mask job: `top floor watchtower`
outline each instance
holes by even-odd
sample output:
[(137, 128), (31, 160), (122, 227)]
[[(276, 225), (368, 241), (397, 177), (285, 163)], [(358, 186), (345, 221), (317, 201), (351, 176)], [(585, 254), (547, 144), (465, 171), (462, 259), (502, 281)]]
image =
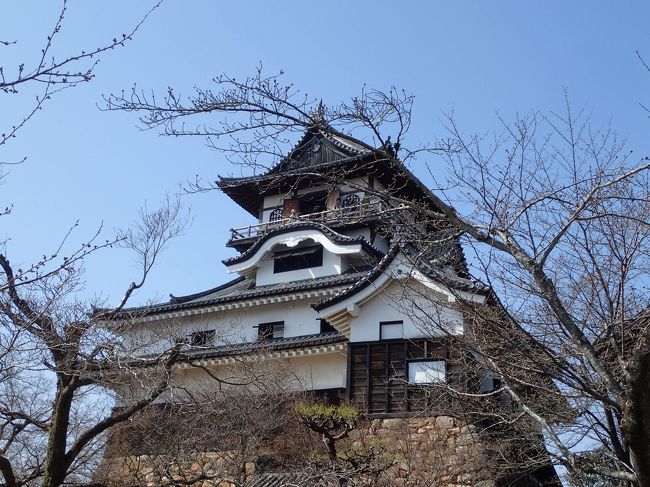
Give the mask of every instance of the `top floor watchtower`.
[[(257, 220), (233, 229), (227, 244), (242, 253), (260, 238), (288, 223), (299, 221), (318, 223), (345, 234), (365, 231), (372, 244), (381, 248), (389, 245), (396, 216), (404, 220), (409, 206), (436, 209), (428, 189), (395, 157), (390, 147), (375, 148), (346, 134), (339, 132), (321, 120), (316, 120), (306, 131), (290, 152), (266, 172), (255, 176), (219, 179), (218, 186), (229, 196)], [(413, 214), (409, 221), (413, 223)]]

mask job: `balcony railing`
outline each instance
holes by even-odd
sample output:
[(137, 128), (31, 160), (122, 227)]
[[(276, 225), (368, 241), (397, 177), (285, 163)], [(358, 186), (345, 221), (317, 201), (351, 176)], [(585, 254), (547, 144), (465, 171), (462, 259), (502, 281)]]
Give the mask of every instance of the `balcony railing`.
[(362, 220), (366, 218), (378, 216), (385, 213), (404, 209), (406, 206), (391, 207), (386, 203), (380, 200), (374, 201), (363, 201), (356, 205), (339, 208), (308, 214), (300, 215), (290, 218), (286, 218), (270, 222), (265, 222), (235, 229), (231, 229), (231, 242), (246, 239), (260, 237), (281, 226), (291, 222), (300, 221), (306, 221), (324, 224), (330, 224), (335, 223), (340, 224), (353, 223)]

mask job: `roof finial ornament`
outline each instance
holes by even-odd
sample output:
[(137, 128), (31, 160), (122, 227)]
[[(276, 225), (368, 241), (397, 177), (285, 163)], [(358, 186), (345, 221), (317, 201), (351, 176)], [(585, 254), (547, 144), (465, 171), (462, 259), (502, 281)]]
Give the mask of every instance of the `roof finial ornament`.
[(389, 135), (386, 140), (382, 147), (382, 150), (388, 155), (391, 157), (395, 157), (396, 153), (396, 152), (391, 141), (391, 136)]
[(325, 124), (325, 112), (326, 110), (324, 105), (322, 99), (321, 99), (316, 109), (312, 112), (311, 117), (312, 124), (316, 126)]

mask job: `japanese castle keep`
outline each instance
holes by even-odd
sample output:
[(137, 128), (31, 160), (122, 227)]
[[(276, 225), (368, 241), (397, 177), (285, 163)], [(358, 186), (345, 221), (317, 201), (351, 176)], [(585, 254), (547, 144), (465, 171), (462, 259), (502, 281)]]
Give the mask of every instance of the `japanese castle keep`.
[[(418, 449), (416, 467), (426, 471), (450, 449), (456, 463), (474, 461), (457, 452), (468, 427), (453, 417), (427, 414), (431, 399), (424, 386), (454, 380), (454, 355), (460, 353), (448, 344), (465, 331), (466, 318), (453, 306), (457, 299), (478, 303), (486, 302), (489, 290), (470, 276), (458, 237), (443, 222), (419, 217), (423, 211), (436, 209), (429, 190), (394, 156), (392, 146), (376, 149), (332, 129), (321, 121), (315, 121), (291, 151), (264, 174), (247, 177), (221, 179), (217, 182), (222, 191), (251, 215), (251, 224), (231, 230), (227, 245), (239, 254), (222, 262), (233, 279), (214, 288), (183, 296), (172, 296), (169, 302), (124, 310), (120, 315), (133, 321), (125, 340), (133, 340), (159, 329), (171, 329), (186, 341), (185, 360), (178, 367), (178, 382), (185, 390), (198, 390), (207, 371), (216, 376), (249, 354), (270, 364), (280, 361), (290, 369), (300, 388), (332, 402), (343, 396), (367, 413), (373, 431), (388, 438), (415, 435), (411, 448)], [(459, 480), (441, 476), (420, 485), (495, 485), (487, 481)], [(494, 378), (482, 377), (476, 384), (476, 394), (493, 389)], [(507, 485), (544, 485), (533, 480), (529, 483)], [(431, 439), (443, 439), (443, 448)]]

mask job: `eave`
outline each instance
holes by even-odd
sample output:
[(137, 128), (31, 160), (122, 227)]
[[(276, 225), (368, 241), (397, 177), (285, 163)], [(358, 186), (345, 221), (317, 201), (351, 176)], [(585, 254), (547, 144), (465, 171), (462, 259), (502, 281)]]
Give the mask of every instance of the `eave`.
[(322, 342), (311, 345), (308, 344), (284, 348), (280, 347), (274, 348), (273, 344), (261, 342), (258, 347), (250, 347), (256, 344), (242, 344), (239, 350), (233, 350), (221, 352), (217, 349), (212, 351), (207, 350), (194, 357), (187, 356), (182, 358), (180, 363), (176, 367), (180, 369), (188, 369), (198, 366), (208, 367), (222, 365), (232, 365), (243, 362), (278, 359), (289, 359), (328, 354), (347, 354), (347, 339), (342, 335), (338, 333), (330, 339), (323, 340), (316, 336), (314, 342)]
[(275, 245), (281, 244), (285, 240), (301, 241), (310, 238), (322, 244), (328, 251), (338, 254), (357, 254), (363, 252), (373, 260), (382, 258), (384, 254), (366, 241), (363, 236), (353, 237), (340, 234), (321, 224), (305, 221), (298, 221), (286, 224), (266, 234), (240, 255), (222, 261), (228, 268), (228, 272), (240, 272), (253, 266)]
[[(276, 303), (288, 302), (305, 299), (322, 299), (344, 288), (348, 285), (358, 280), (367, 271), (359, 271), (311, 279), (263, 286), (246, 289), (236, 290), (231, 294), (222, 295), (211, 297), (208, 292), (197, 293), (188, 297), (200, 296), (194, 301), (185, 301), (187, 297), (173, 298), (173, 302), (134, 308), (128, 308), (110, 317), (111, 322), (123, 321), (140, 322), (149, 322), (191, 316), (200, 315), (222, 311)], [(232, 287), (243, 280), (239, 278), (227, 283)]]
[(411, 278), (415, 279), (451, 304), (458, 299), (480, 303), (485, 302), (489, 293), (487, 289), (467, 279), (449, 276), (447, 280), (442, 279), (443, 274), (437, 270), (434, 274), (433, 266), (424, 266), (410, 260), (401, 245), (396, 244), (391, 247), (385, 257), (366, 275), (361, 277), (357, 282), (322, 300), (312, 306), (322, 317), (326, 318), (333, 327), (346, 336), (350, 337), (351, 318), (357, 316), (361, 313), (361, 307), (393, 282)]

